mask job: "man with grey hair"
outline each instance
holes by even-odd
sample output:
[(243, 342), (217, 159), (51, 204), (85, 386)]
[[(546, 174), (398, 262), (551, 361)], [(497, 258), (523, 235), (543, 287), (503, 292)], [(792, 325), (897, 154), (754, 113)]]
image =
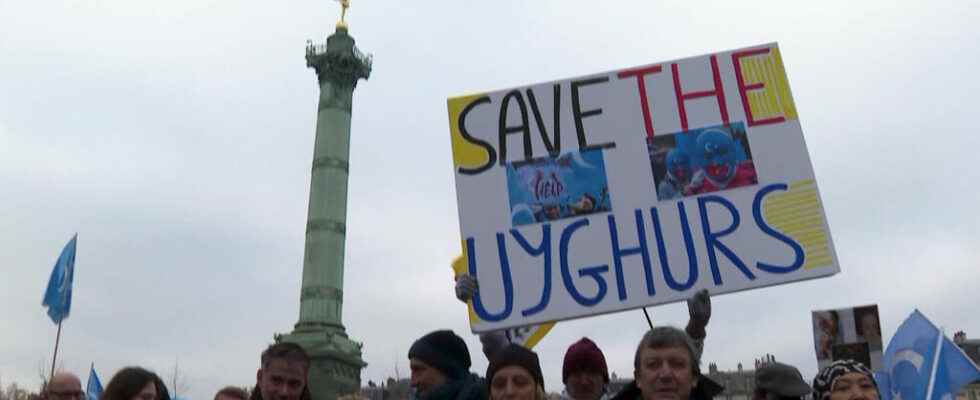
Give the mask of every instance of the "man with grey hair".
[(671, 399), (675, 400), (710, 399), (721, 391), (721, 387), (700, 374), (700, 348), (685, 331), (669, 326), (660, 326), (652, 329), (645, 334), (638, 345), (634, 358), (634, 381), (627, 385), (613, 400), (652, 400)]

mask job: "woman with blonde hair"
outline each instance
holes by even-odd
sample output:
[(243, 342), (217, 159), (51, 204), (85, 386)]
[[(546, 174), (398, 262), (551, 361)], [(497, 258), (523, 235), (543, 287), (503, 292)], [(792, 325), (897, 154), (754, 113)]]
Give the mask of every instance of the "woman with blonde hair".
[(486, 379), (490, 400), (545, 400), (547, 396), (544, 390), (544, 381), (537, 353), (515, 344), (511, 344), (494, 353), (487, 370)]

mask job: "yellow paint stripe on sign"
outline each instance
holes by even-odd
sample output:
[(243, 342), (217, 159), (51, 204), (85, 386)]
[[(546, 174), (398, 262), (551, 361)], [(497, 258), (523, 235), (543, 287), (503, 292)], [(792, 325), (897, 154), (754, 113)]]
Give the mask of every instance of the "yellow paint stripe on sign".
[(830, 256), (828, 235), (824, 226), (824, 219), (816, 188), (813, 179), (790, 183), (788, 191), (768, 197), (763, 205), (763, 215), (769, 224), (799, 243), (803, 247), (805, 258), (803, 269), (817, 268), (830, 265), (832, 260)]
[(790, 120), (798, 119), (797, 112), (789, 88), (788, 81), (778, 47), (773, 47), (770, 52), (740, 59), (740, 67), (748, 83), (763, 83), (765, 90), (753, 91), (746, 94), (753, 117), (757, 120), (780, 117)]
[(489, 161), (489, 155), (486, 150), (464, 139), (461, 128), (459, 124), (460, 115), (464, 109), (474, 101), (485, 96), (485, 94), (475, 94), (465, 96), (448, 98), (448, 106), (452, 148), (454, 165), (457, 169), (460, 167), (475, 168), (485, 164)]

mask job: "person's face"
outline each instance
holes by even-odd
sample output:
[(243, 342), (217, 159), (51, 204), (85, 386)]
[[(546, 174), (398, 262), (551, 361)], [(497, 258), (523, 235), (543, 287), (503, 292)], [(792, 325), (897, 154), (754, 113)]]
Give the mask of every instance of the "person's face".
[(536, 389), (536, 385), (534, 379), (528, 371), (522, 367), (516, 366), (509, 366), (501, 369), (494, 374), (490, 388), (490, 398), (493, 400), (534, 400)]
[(435, 388), (446, 383), (449, 379), (444, 373), (422, 361), (415, 358), (410, 359), (411, 381), (411, 385), (416, 391), (419, 397), (422, 397)]
[(157, 388), (154, 381), (150, 381), (136, 394), (129, 400), (157, 400), (158, 398)]
[(588, 370), (578, 370), (570, 373), (565, 385), (568, 396), (575, 400), (597, 400), (601, 397), (604, 383), (604, 377), (602, 373), (598, 371)]
[(307, 367), (304, 363), (297, 361), (290, 361), (283, 359), (271, 359), (269, 363), (257, 372), (257, 379), (260, 392), (264, 400), (300, 400), (307, 383)]
[(875, 338), (880, 336), (880, 327), (878, 326), (878, 322), (874, 315), (871, 314), (867, 314), (862, 317), (861, 322), (863, 332), (865, 337), (871, 337)]
[(60, 376), (56, 375), (49, 384), (47, 390), (47, 398), (50, 400), (84, 400), (85, 394), (81, 389), (81, 384), (79, 380), (73, 376)]
[(640, 355), (640, 363), (638, 369), (633, 372), (643, 400), (658, 400), (662, 399), (687, 400), (697, 381), (693, 374), (693, 366), (688, 351), (682, 347), (668, 347), (664, 348), (642, 348)]
[(852, 372), (837, 378), (833, 383), (831, 391), (830, 400), (878, 400), (878, 392), (871, 378), (866, 375), (856, 372)]
[(667, 160), (667, 166), (673, 176), (679, 180), (686, 181), (690, 179), (690, 166), (691, 164), (689, 156), (685, 154), (670, 155)]
[(710, 131), (704, 133), (698, 139), (698, 144), (701, 148), (702, 154), (706, 163), (704, 168), (706, 173), (711, 177), (718, 180), (723, 180), (727, 179), (733, 175), (736, 164), (736, 157), (734, 143), (732, 139), (725, 134), (718, 131)]
[(556, 206), (550, 206), (545, 209), (546, 214), (549, 219), (556, 219), (560, 217), (560, 211), (558, 207)]

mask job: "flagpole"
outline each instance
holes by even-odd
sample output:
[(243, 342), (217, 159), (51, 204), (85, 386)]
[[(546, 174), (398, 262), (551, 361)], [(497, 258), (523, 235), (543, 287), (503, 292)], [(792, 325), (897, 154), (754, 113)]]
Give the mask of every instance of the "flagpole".
[(931, 400), (935, 384), (935, 380), (938, 369), (938, 365), (939, 357), (941, 353), (943, 345), (944, 332), (940, 328), (938, 335), (935, 350), (934, 349), (935, 354), (933, 360), (927, 392), (927, 395), (924, 400)]
[(643, 307), (643, 311), (649, 326), (652, 331), (653, 328), (653, 324), (646, 307)]
[(53, 359), (52, 364), (51, 371), (48, 382), (50, 383), (53, 378), (53, 374), (54, 374), (57, 357), (58, 350), (60, 341), (60, 337), (62, 324), (59, 320), (57, 333)]

